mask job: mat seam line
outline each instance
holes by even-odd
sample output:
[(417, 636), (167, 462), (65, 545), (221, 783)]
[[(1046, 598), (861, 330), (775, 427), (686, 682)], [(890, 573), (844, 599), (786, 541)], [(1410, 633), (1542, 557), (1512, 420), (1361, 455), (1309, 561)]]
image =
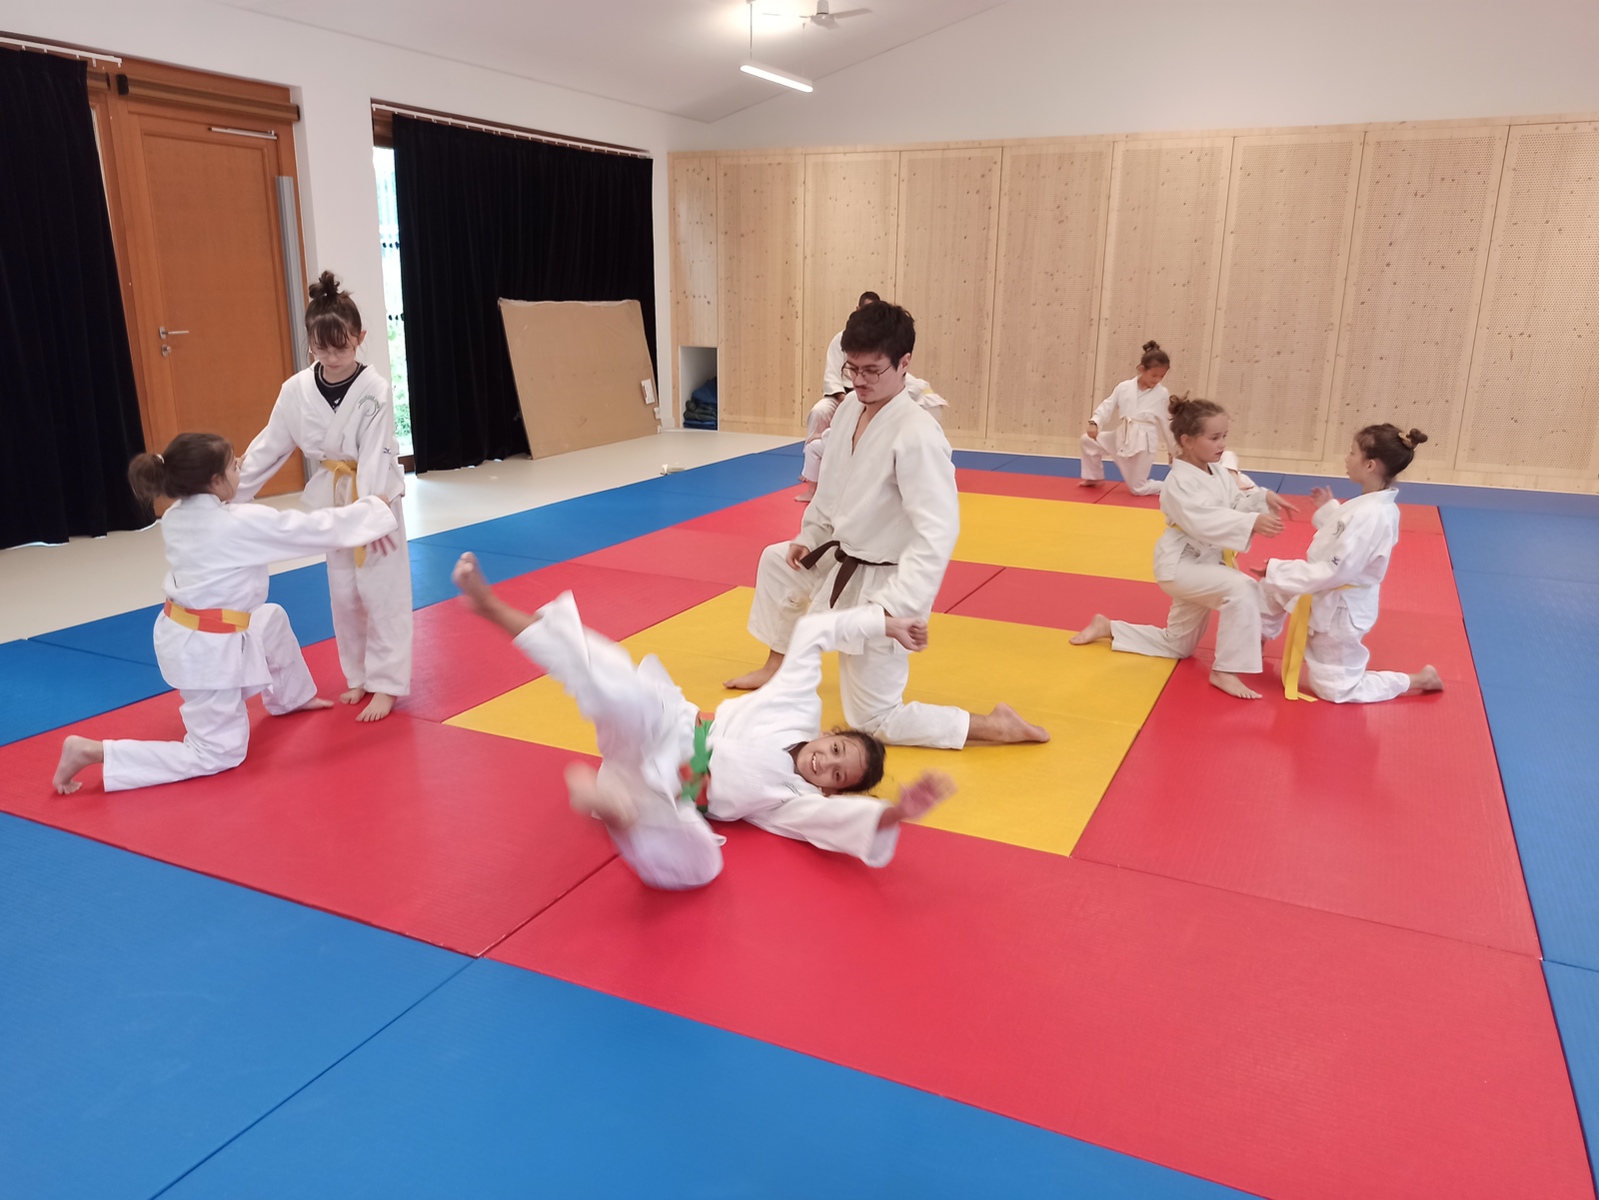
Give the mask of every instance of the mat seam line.
[(223, 1151), (381, 1034), (471, 967), (478, 960), (464, 955), (467, 961), (390, 1019), (288, 1094), (165, 1185), (152, 1194), (149, 1200), (156, 1200)]
[(507, 932), (474, 957), (485, 961), (496, 949), (569, 896), (619, 857), (614, 851), (609, 857)]

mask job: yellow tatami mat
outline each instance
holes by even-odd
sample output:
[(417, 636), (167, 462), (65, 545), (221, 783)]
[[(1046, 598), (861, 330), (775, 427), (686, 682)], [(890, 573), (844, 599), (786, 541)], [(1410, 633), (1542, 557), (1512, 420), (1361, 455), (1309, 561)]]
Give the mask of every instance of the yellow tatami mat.
[(1166, 525), (1160, 512), (1129, 507), (1074, 503), (996, 495), (963, 493), (960, 497), (962, 529), (954, 554), (956, 560), (1143, 581), (1153, 581), (1151, 549)]
[[(932, 617), (929, 649), (913, 658), (907, 698), (985, 712), (1002, 700), (1053, 733), (1049, 744), (974, 748), (958, 752), (891, 747), (880, 795), (891, 799), (901, 783), (928, 769), (948, 771), (961, 792), (931, 816), (927, 825), (1061, 854), (1070, 853), (1170, 673), (1172, 661), (1096, 653), (1068, 646), (1068, 631), (949, 615)], [(765, 649), (745, 631), (752, 592), (740, 587), (637, 634), (623, 643), (637, 659), (655, 652), (690, 700), (709, 712), (730, 695), (721, 682), (764, 661)], [(592, 730), (555, 681), (544, 677), (452, 718), (449, 724), (591, 754), (596, 752)], [(822, 689), (825, 726), (841, 725), (835, 656), (827, 656)]]

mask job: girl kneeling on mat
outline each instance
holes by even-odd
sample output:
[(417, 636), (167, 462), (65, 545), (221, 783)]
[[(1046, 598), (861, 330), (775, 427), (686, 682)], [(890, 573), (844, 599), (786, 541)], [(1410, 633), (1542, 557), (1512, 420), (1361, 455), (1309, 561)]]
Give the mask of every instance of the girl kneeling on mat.
[(266, 602), (271, 562), (369, 544), (395, 532), (396, 524), (387, 499), (375, 494), (348, 506), (310, 512), (282, 511), (263, 505), (230, 503), (238, 486), (238, 463), (228, 442), (215, 434), (185, 433), (175, 438), (162, 454), (141, 454), (130, 463), (129, 476), (134, 492), (147, 503), (161, 495), (176, 500), (160, 520), (169, 568), (164, 584), (167, 600), (154, 625), (154, 647), (163, 679), (180, 692), (186, 736), (181, 743), (67, 737), (53, 782), (58, 793), (70, 794), (82, 786), (74, 777), (89, 764), (103, 762), (106, 792), (147, 786), (217, 773), (239, 765), (245, 757), (250, 732), (245, 698), (260, 692), (270, 715), (332, 706), (319, 697), (283, 608)]
[(1347, 477), (1361, 486), (1361, 495), (1340, 504), (1327, 486), (1313, 490), (1315, 536), (1304, 560), (1270, 560), (1261, 572), (1269, 611), (1294, 610), (1283, 658), (1283, 683), (1288, 699), (1309, 699), (1298, 690), (1301, 659), (1312, 691), (1320, 698), (1344, 704), (1384, 701), (1412, 692), (1442, 690), (1442, 679), (1431, 664), (1416, 673), (1365, 670), (1370, 656), (1362, 641), (1378, 618), (1380, 588), (1401, 530), (1394, 479), (1411, 463), (1416, 447), (1428, 439), (1414, 428), (1407, 435), (1390, 423), (1364, 427), (1355, 436), (1345, 460)]

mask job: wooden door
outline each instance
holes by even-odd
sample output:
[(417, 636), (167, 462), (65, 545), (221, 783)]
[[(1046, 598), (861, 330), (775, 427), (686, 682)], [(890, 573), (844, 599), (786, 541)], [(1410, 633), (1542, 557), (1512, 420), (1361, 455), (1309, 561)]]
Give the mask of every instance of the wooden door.
[[(290, 330), (277, 197), (279, 139), (216, 131), (229, 126), (225, 116), (129, 112), (123, 136), (125, 185), (132, 193), (127, 211), (137, 316), (130, 324), (130, 336), (139, 340), (146, 371), (148, 422), (154, 448), (181, 432), (201, 429), (228, 437), (240, 454), (265, 424), (282, 381), (297, 369)], [(300, 464), (294, 460), (262, 492), (296, 491), (304, 485)]]

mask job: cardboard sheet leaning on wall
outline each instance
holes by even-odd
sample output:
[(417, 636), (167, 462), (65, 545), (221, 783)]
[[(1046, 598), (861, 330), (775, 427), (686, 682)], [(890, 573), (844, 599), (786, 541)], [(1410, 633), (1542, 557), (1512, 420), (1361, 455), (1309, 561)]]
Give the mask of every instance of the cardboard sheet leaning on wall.
[(614, 302), (528, 302), (501, 298), (499, 303), (531, 454), (534, 459), (653, 434), (659, 430), (653, 369), (648, 353), (640, 304), (634, 300)]

